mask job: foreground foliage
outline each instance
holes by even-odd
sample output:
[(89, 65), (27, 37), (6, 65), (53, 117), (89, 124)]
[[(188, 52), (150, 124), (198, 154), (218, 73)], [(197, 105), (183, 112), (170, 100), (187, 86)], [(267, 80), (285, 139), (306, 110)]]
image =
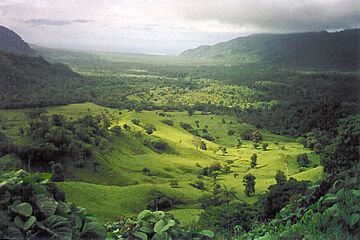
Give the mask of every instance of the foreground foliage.
[(0, 239), (103, 239), (105, 236), (105, 228), (95, 221), (94, 217), (87, 214), (85, 210), (74, 205), (64, 202), (65, 198), (63, 193), (57, 189), (53, 183), (49, 182), (51, 174), (30, 174), (22, 170), (14, 172), (5, 173), (0, 176), (1, 183), (0, 184)]
[(214, 233), (210, 231), (206, 230), (185, 230), (179, 226), (179, 222), (170, 215), (162, 211), (156, 211), (144, 210), (139, 214), (137, 218), (133, 219), (127, 219), (107, 225), (108, 232), (107, 237), (109, 239), (128, 239), (130, 240), (135, 239), (148, 240), (146, 239), (157, 240), (186, 239), (210, 239), (214, 237)]

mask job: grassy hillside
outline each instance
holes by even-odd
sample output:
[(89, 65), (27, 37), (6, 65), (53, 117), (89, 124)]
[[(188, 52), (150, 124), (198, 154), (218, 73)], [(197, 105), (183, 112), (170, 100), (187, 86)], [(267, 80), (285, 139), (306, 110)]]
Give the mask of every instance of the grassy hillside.
[(246, 37), (240, 37), (227, 42), (219, 43), (213, 46), (202, 46), (198, 48), (186, 51), (181, 54), (183, 57), (208, 60), (223, 60), (239, 62), (260, 62), (268, 64), (297, 68), (328, 69), (338, 69), (357, 70), (359, 66), (359, 30), (355, 29), (331, 33), (325, 32), (296, 33), (292, 34), (257, 34)]
[[(310, 180), (317, 178), (322, 171), (321, 167), (312, 168), (318, 164), (320, 159), (291, 138), (280, 136), (261, 130), (265, 142), (269, 143), (268, 150), (254, 149), (252, 142), (244, 140), (240, 149), (235, 149), (234, 145), (241, 132), (247, 129), (255, 129), (252, 125), (237, 122), (235, 118), (223, 115), (202, 115), (197, 111), (191, 118), (187, 112), (165, 112), (167, 118), (155, 111), (145, 111), (139, 112), (124, 110), (108, 109), (90, 103), (51, 107), (47, 108), (47, 115), (58, 114), (75, 119), (89, 114), (96, 115), (103, 113), (108, 115), (113, 125), (122, 126), (126, 124), (130, 126), (129, 130), (122, 130), (121, 135), (108, 142), (105, 149), (95, 148), (96, 159), (100, 164), (100, 168), (95, 172), (91, 164), (79, 169), (71, 162), (64, 161), (66, 181), (59, 184), (60, 188), (65, 191), (68, 200), (87, 208), (90, 212), (94, 213), (103, 221), (114, 220), (123, 215), (128, 216), (134, 215), (146, 207), (147, 199), (150, 192), (156, 189), (181, 200), (171, 212), (180, 218), (185, 224), (195, 219), (200, 210), (198, 198), (211, 191), (215, 180), (210, 177), (203, 176), (199, 179), (199, 175), (203, 167), (210, 166), (213, 162), (218, 162), (223, 166), (228, 165), (226, 160), (232, 160), (229, 173), (221, 172), (215, 182), (235, 189), (238, 193), (240, 198), (250, 202), (254, 202), (258, 195), (266, 190), (268, 186), (275, 182), (274, 177), (278, 169), (295, 178)], [(18, 126), (26, 126), (25, 112), (30, 109), (1, 110), (1, 125), (6, 133), (16, 144), (22, 144), (26, 139), (19, 137), (17, 130)], [(194, 136), (179, 126), (181, 122), (188, 123), (196, 130), (207, 129), (207, 134), (213, 136), (215, 140), (211, 142), (203, 139), (207, 146), (207, 150), (200, 150), (193, 145)], [(256, 195), (249, 198), (245, 197), (242, 179), (246, 173), (253, 173), (256, 177)], [(309, 168), (300, 173), (296, 158), (299, 153), (308, 153), (311, 161)], [(151, 140), (161, 140), (167, 143), (168, 147), (167, 151), (158, 151), (143, 144), (146, 139)], [(197, 180), (204, 181), (206, 189), (201, 191), (189, 185)], [(156, 129), (152, 135), (147, 135), (142, 127), (149, 123), (154, 125)], [(258, 156), (258, 164), (254, 169), (250, 169), (250, 158), (255, 152)], [(221, 146), (226, 146), (229, 152), (224, 155), (217, 150)], [(171, 180), (177, 180), (180, 188), (173, 188), (169, 185)], [(167, 119), (173, 121), (173, 126), (169, 126), (161, 121)], [(132, 123), (132, 119), (139, 119), (141, 124), (137, 125)], [(227, 135), (229, 128), (235, 131), (234, 135)], [(185, 213), (192, 213), (194, 218), (188, 219)], [(144, 174), (143, 168), (149, 169), (151, 174)], [(5, 162), (8, 157), (0, 159)]]

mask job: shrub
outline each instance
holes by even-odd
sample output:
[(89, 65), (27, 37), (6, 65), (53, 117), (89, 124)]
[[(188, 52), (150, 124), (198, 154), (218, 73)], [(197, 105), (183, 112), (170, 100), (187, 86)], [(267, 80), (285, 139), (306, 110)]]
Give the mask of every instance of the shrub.
[(235, 134), (235, 130), (231, 129), (230, 128), (227, 132), (227, 133), (229, 136), (233, 136)]
[(155, 211), (164, 210), (168, 210), (172, 208), (175, 204), (181, 203), (181, 201), (173, 197), (169, 196), (162, 192), (158, 190), (151, 191), (147, 199), (147, 209), (152, 210), (157, 210)]
[(136, 118), (137, 119), (132, 119), (131, 122), (136, 125), (139, 125), (140, 123), (140, 119)]
[(151, 173), (150, 169), (149, 169), (145, 167), (144, 167), (142, 171), (143, 173), (144, 174), (150, 176), (151, 174)]
[(159, 121), (167, 125), (172, 126), (174, 125), (172, 120), (166, 119)]
[(188, 131), (192, 129), (193, 129), (191, 125), (187, 123), (180, 122), (180, 127)]
[(195, 137), (192, 142), (193, 142), (193, 145), (197, 148), (199, 148), (203, 150), (207, 150), (207, 147), (204, 141), (202, 141), (199, 137)]
[(160, 140), (155, 140), (151, 141), (151, 146), (157, 150), (160, 151), (164, 151), (168, 149), (169, 148), (168, 144), (164, 141), (159, 139)]
[(179, 188), (179, 186), (178, 181), (174, 180), (171, 180), (170, 182), (170, 186), (173, 188)]
[(253, 136), (253, 130), (249, 129), (248, 129), (244, 131), (240, 134), (241, 139), (244, 140), (252, 140)]
[(215, 138), (207, 134), (202, 136), (201, 137), (209, 141), (214, 141), (215, 139)]
[(262, 146), (263, 151), (266, 151), (269, 144), (267, 143), (263, 143)]
[(202, 190), (203, 190), (207, 189), (205, 187), (205, 183), (202, 181), (194, 181), (196, 182), (189, 184), (195, 188)]
[(144, 127), (145, 130), (147, 134), (151, 135), (155, 130), (156, 132), (156, 129), (154, 125), (152, 124), (146, 124)]

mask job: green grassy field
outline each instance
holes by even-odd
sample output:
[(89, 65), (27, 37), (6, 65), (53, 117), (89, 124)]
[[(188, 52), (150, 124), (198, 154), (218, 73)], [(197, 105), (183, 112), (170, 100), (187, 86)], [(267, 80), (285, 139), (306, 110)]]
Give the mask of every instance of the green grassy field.
[[(113, 126), (126, 124), (130, 126), (130, 130), (122, 130), (121, 135), (108, 142), (106, 149), (95, 149), (96, 160), (100, 163), (100, 169), (92, 172), (91, 165), (79, 170), (73, 164), (64, 162), (67, 181), (57, 184), (66, 194), (68, 200), (88, 209), (88, 212), (93, 213), (102, 221), (116, 220), (122, 216), (132, 216), (146, 207), (146, 198), (151, 191), (157, 189), (171, 196), (181, 199), (183, 203), (175, 207), (171, 212), (185, 224), (195, 221), (201, 210), (197, 200), (204, 194), (211, 192), (214, 181), (208, 177), (202, 177), (207, 189), (202, 191), (190, 186), (198, 177), (201, 167), (209, 166), (214, 162), (219, 162), (224, 166), (227, 160), (233, 160), (229, 173), (223, 173), (218, 176), (217, 183), (233, 188), (238, 192), (239, 197), (248, 202), (254, 202), (259, 194), (265, 192), (268, 186), (275, 183), (274, 177), (278, 169), (284, 171), (288, 176), (303, 180), (310, 180), (318, 178), (322, 171), (321, 167), (316, 167), (319, 163), (319, 158), (301, 145), (295, 142), (293, 138), (275, 135), (266, 131), (260, 130), (264, 137), (264, 142), (269, 143), (268, 150), (254, 149), (252, 141), (244, 141), (240, 149), (233, 148), (237, 139), (242, 131), (254, 127), (243, 123), (239, 123), (236, 118), (216, 115), (201, 115), (198, 111), (191, 117), (185, 112), (167, 112), (168, 117), (161, 116), (155, 111), (146, 111), (138, 112), (125, 110), (109, 109), (89, 103), (51, 107), (47, 108), (47, 114), (62, 114), (68, 118), (74, 119), (89, 114), (95, 115), (105, 113), (109, 115)], [(15, 143), (21, 144), (28, 140), (19, 137), (18, 126), (26, 127), (26, 118), (24, 114), (28, 109), (18, 110), (0, 110), (1, 122), (4, 131)], [(216, 139), (212, 142), (204, 140), (207, 146), (207, 150), (200, 150), (193, 145), (194, 136), (180, 127), (180, 122), (189, 123), (195, 129), (207, 129), (208, 133)], [(245, 197), (244, 190), (242, 183), (243, 176), (250, 172), (256, 176), (256, 193), (252, 198)], [(164, 152), (157, 152), (143, 144), (144, 139), (160, 139), (168, 143), (169, 149)], [(311, 161), (311, 165), (306, 171), (300, 172), (295, 156), (302, 153), (307, 153)], [(142, 128), (146, 124), (153, 124), (157, 130), (149, 137)], [(250, 169), (250, 158), (255, 152), (258, 156), (258, 164), (254, 169)], [(228, 154), (222, 155), (217, 150), (219, 146), (227, 146)], [(171, 188), (170, 183), (171, 179), (179, 182), (179, 188)], [(175, 126), (169, 126), (160, 121), (166, 119), (171, 119)], [(143, 168), (147, 168), (151, 171), (151, 175), (146, 175), (142, 172)], [(140, 120), (140, 126), (133, 124), (131, 120), (136, 118)], [(0, 163), (9, 161), (10, 157), (6, 156), (0, 159)], [(234, 130), (235, 134), (230, 136), (226, 133), (230, 129)], [(234, 174), (239, 174), (235, 179)]]

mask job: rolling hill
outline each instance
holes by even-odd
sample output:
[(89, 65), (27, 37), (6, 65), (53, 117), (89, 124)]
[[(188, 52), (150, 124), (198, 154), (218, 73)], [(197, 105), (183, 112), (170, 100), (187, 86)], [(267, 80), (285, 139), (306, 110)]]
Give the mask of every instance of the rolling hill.
[(241, 37), (225, 42), (219, 43), (213, 46), (203, 46), (183, 52), (180, 56), (190, 59), (217, 60), (222, 60), (234, 62), (257, 62), (281, 66), (297, 68), (324, 69), (336, 69), (355, 70), (359, 69), (360, 41), (360, 29), (351, 29), (332, 33), (324, 31), (320, 32), (297, 33), (283, 34), (256, 34), (245, 37)]

